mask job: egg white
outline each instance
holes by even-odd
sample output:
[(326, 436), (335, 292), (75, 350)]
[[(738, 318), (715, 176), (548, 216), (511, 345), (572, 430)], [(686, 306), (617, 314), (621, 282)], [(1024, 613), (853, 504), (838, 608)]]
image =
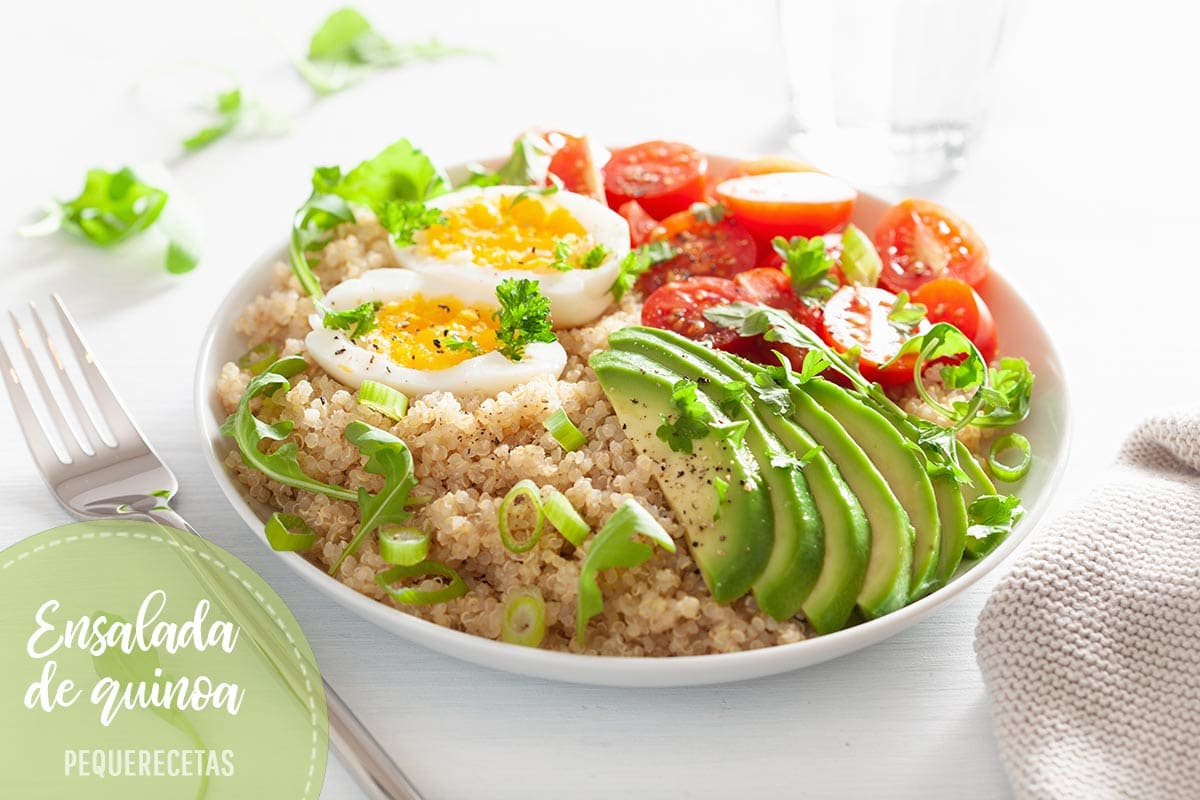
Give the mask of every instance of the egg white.
[[(507, 278), (527, 278), (537, 280), (550, 303), (555, 328), (577, 327), (594, 320), (612, 304), (611, 287), (619, 272), (619, 263), (630, 248), (629, 228), (625, 219), (595, 199), (561, 190), (552, 194), (536, 197), (551, 210), (561, 207), (571, 213), (596, 243), (606, 246), (610, 254), (601, 265), (593, 269), (575, 269), (565, 272), (549, 272), (514, 269), (498, 269), (473, 261), (471, 250), (463, 249), (443, 259), (422, 251), (420, 233), (416, 234), (417, 245), (393, 248), (399, 265), (418, 272), (493, 287)], [(530, 189), (522, 186), (467, 187), (428, 201), (427, 206), (440, 209), (451, 208), (481, 198), (511, 196)]]
[[(438, 370), (421, 370), (399, 365), (386, 355), (356, 343), (347, 332), (324, 328), (322, 313), (316, 312), (309, 319), (312, 330), (305, 339), (306, 351), (327, 373), (348, 387), (358, 388), (365, 379), (382, 383), (413, 397), (442, 390), (458, 394), (496, 394), (545, 375), (557, 379), (565, 367), (568, 355), (558, 342), (528, 344), (520, 361), (513, 362), (497, 351), (471, 357), (451, 367)], [(468, 305), (481, 304), (496, 307), (494, 288), (478, 282), (449, 280), (402, 269), (377, 269), (335, 286), (323, 299), (332, 310), (348, 310), (367, 302), (389, 302), (403, 300), (415, 294), (422, 294), (427, 300), (452, 294)]]

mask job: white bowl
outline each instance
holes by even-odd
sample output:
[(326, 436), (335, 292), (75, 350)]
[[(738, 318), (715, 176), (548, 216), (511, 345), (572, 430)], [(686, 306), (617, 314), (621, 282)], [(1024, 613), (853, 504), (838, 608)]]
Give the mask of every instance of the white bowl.
[[(1001, 331), (1003, 352), (1028, 358), (1036, 375), (1030, 418), (1019, 428), (1033, 444), (1034, 464), (1018, 489), (1028, 513), (1012, 533), (993, 553), (964, 569), (943, 588), (892, 614), (831, 634), (791, 644), (729, 654), (648, 658), (591, 656), (533, 649), (485, 639), (427, 622), (359, 594), (294, 553), (278, 552), (278, 556), (301, 577), (342, 605), (389, 632), (439, 652), (477, 664), (531, 676), (576, 683), (636, 687), (688, 686), (741, 680), (775, 674), (822, 662), (869, 646), (902, 631), (957, 596), (1002, 563), (1032, 531), (1050, 503), (1066, 461), (1070, 423), (1068, 393), (1060, 360), (1051, 338), (1032, 310), (1004, 278), (993, 271), (981, 291)], [(221, 488), (253, 533), (265, 542), (263, 527), (272, 510), (250, 499), (222, 463), (233, 444), (217, 432), (225, 415), (213, 391), (222, 365), (243, 353), (247, 345), (233, 330), (234, 321), (251, 299), (269, 289), (272, 263), (286, 258), (287, 247), (283, 245), (260, 258), (236, 283), (217, 310), (202, 342), (195, 382), (195, 405), (208, 463)], [(852, 221), (870, 232), (890, 203), (877, 197), (861, 193)], [(719, 167), (730, 160), (710, 155), (710, 164)], [(455, 179), (465, 174), (464, 167), (449, 172)]]

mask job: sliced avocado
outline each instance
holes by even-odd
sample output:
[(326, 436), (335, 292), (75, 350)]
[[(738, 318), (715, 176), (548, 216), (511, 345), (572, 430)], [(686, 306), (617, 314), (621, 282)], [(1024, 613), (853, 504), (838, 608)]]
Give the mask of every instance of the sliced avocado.
[(867, 618), (875, 618), (903, 607), (909, 601), (915, 531), (907, 513), (883, 475), (861, 447), (828, 411), (823, 408), (806, 392), (794, 387), (790, 394), (794, 408), (793, 418), (822, 446), (862, 505), (871, 527), (871, 554), (866, 577), (857, 603)]
[[(796, 615), (818, 579), (824, 559), (824, 528), (802, 472), (787, 461), (789, 453), (756, 415), (752, 398), (747, 395), (725, 407), (731, 417), (748, 423), (745, 440), (754, 456), (771, 498), (774, 522), (774, 545), (765, 569), (753, 586), (753, 592), (760, 609), (781, 621)], [(737, 376), (720, 371), (715, 353), (691, 342), (686, 343), (705, 352), (680, 349), (657, 337), (628, 328), (610, 335), (609, 343), (614, 350), (635, 353), (674, 374), (695, 381), (717, 405), (723, 402), (719, 387)]]
[[(829, 457), (819, 449), (801, 469), (824, 527), (824, 558), (819, 578), (802, 605), (802, 610), (815, 630), (822, 633), (838, 630), (846, 625), (853, 611), (867, 571), (870, 541), (869, 524), (861, 505)], [(689, 359), (703, 359), (709, 366), (719, 369), (731, 380), (750, 381), (751, 377), (731, 358), (672, 333), (648, 328), (634, 327), (620, 330), (610, 336), (610, 343), (642, 334), (679, 350)], [(755, 408), (758, 417), (789, 453), (801, 457), (818, 446), (804, 429), (791, 420), (780, 416), (755, 399)]]
[(952, 577), (962, 558), (966, 541), (966, 534), (968, 523), (963, 487), (950, 475), (937, 475), (932, 481), (937, 500), (939, 519), (941, 526), (939, 548), (932, 579), (911, 599), (916, 599), (941, 587)]
[[(690, 551), (715, 600), (724, 604), (745, 595), (763, 571), (772, 552), (774, 538), (771, 502), (752, 455), (745, 445), (711, 435), (692, 441), (692, 454), (674, 451), (656, 433), (664, 415), (668, 420), (678, 416), (671, 399), (675, 381), (656, 370), (648, 370), (644, 361), (625, 352), (601, 351), (589, 360), (627, 435), (639, 451), (657, 464), (656, 478), (669, 504), (686, 530)], [(728, 417), (701, 392), (696, 395), (717, 423), (729, 423)], [(722, 498), (717, 487), (722, 480), (727, 487)]]
[(905, 511), (915, 531), (909, 597), (918, 595), (933, 578), (939, 547), (941, 526), (935, 492), (918, 453), (885, 418), (840, 387), (825, 380), (816, 379), (805, 384), (802, 389), (835, 419), (852, 439), (858, 443), (872, 463), (877, 467)]

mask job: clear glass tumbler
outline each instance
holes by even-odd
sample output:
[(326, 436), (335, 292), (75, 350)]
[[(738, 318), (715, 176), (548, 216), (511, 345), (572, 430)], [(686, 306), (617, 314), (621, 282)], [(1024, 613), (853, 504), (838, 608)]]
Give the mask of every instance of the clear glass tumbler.
[(790, 144), (797, 153), (821, 167), (865, 186), (911, 187), (936, 181), (961, 168), (970, 145), (981, 129), (986, 116), (993, 67), (1003, 37), (1008, 6), (1006, 0), (777, 0), (780, 34), (787, 66), (792, 108), (796, 129)]

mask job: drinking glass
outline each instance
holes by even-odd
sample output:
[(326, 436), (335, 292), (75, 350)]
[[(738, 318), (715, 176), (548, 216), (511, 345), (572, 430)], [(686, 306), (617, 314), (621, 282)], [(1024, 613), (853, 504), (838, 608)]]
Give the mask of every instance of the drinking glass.
[(994, 63), (1003, 37), (1008, 7), (1006, 0), (777, 0), (780, 34), (785, 57), (795, 131), (789, 144), (802, 156), (825, 169), (865, 186), (906, 187), (934, 182), (961, 168), (968, 150), (984, 124)]

